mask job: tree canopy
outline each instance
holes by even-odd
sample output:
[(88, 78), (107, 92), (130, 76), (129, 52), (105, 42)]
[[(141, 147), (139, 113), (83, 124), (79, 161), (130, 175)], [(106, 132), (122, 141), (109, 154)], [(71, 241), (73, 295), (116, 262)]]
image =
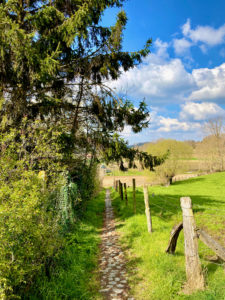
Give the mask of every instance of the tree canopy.
[[(127, 71), (142, 60), (150, 51), (151, 40), (147, 41), (144, 48), (136, 52), (122, 52), (122, 36), (127, 20), (125, 12), (121, 9), (113, 26), (109, 27), (104, 27), (100, 25), (101, 18), (105, 9), (111, 7), (121, 7), (125, 0), (104, 0), (38, 1), (11, 0), (3, 1), (0, 7), (0, 70), (1, 92), (1, 129), (6, 132), (10, 128), (20, 126), (24, 119), (33, 121), (38, 119), (48, 126), (57, 126), (64, 129), (59, 139), (63, 150), (67, 159), (71, 159), (72, 151), (82, 149), (82, 153), (92, 153), (95, 157), (97, 147), (106, 148), (114, 141), (113, 133), (122, 131), (125, 125), (130, 125), (135, 133), (148, 126), (147, 118), (149, 114), (145, 103), (141, 101), (137, 110), (129, 100), (118, 97), (107, 85), (106, 80), (116, 80), (122, 71)], [(33, 145), (26, 145), (26, 149), (31, 149)]]

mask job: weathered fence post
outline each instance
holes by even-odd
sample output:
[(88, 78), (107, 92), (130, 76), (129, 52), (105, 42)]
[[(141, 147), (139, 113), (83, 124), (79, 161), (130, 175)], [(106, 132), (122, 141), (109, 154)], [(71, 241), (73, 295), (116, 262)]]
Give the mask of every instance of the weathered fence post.
[(149, 201), (148, 190), (147, 186), (144, 186), (143, 188), (144, 194), (145, 210), (146, 215), (147, 223), (148, 232), (151, 233), (152, 231), (152, 225), (151, 214), (149, 205)]
[(123, 185), (120, 181), (121, 187), (121, 200), (123, 200)]
[(121, 198), (121, 183), (119, 179), (118, 183), (119, 187), (119, 194)]
[(125, 182), (124, 184), (124, 193), (126, 206), (128, 206), (128, 202), (127, 191), (127, 186)]
[(197, 229), (197, 234), (199, 239), (204, 243), (212, 250), (215, 252), (218, 257), (224, 261), (225, 261), (225, 248), (221, 245), (208, 234), (203, 230), (199, 229)]
[(179, 224), (174, 226), (171, 232), (170, 237), (170, 238), (167, 249), (166, 248), (166, 253), (174, 254), (176, 249), (177, 241), (180, 233), (183, 228), (183, 224), (181, 221)]
[(116, 189), (116, 181), (114, 177), (113, 182), (113, 188)]
[(198, 252), (198, 239), (196, 231), (196, 227), (192, 207), (191, 197), (182, 197), (180, 200), (183, 216), (183, 225), (185, 244), (185, 257), (186, 265), (187, 287), (187, 291), (185, 292), (190, 292), (194, 290), (204, 290), (204, 279), (202, 271), (199, 257)]
[(133, 185), (133, 208), (135, 215), (136, 213), (136, 185), (135, 178), (132, 179)]
[(116, 180), (115, 188), (118, 193), (118, 180)]

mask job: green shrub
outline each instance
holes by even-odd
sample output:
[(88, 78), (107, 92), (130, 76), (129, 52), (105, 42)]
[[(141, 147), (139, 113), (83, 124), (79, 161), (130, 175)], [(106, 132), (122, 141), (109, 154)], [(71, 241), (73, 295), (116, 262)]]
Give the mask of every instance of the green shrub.
[(59, 229), (54, 211), (49, 202), (50, 198), (47, 192), (43, 192), (43, 186), (41, 181), (35, 173), (31, 171), (27, 171), (22, 174), (21, 178), (15, 181), (6, 183), (1, 182), (0, 195), (1, 202), (0, 209), (1, 216), (0, 221), (0, 294), (2, 298), (7, 297), (14, 294), (13, 289), (30, 284), (34, 275), (38, 273), (49, 257), (53, 256), (59, 247), (61, 239), (59, 235)]

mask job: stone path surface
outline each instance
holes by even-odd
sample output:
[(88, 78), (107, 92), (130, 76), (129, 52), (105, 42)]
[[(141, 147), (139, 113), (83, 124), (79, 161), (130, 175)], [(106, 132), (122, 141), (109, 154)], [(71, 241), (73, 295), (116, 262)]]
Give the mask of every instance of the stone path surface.
[(118, 243), (118, 236), (115, 229), (115, 224), (113, 210), (111, 204), (110, 193), (107, 189), (105, 202), (106, 206), (105, 213), (105, 219), (103, 231), (102, 235), (101, 254), (100, 261), (101, 283), (101, 292), (106, 300), (134, 300), (134, 298), (128, 296), (129, 288), (127, 280), (124, 255)]

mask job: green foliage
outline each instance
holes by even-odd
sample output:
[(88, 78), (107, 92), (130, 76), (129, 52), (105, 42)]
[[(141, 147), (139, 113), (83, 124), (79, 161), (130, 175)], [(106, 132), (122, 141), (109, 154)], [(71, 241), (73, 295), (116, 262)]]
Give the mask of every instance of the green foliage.
[(114, 206), (116, 213), (121, 242), (128, 260), (128, 277), (131, 288), (131, 293), (135, 299), (158, 300), (193, 300), (204, 299), (223, 300), (225, 296), (225, 285), (224, 266), (215, 264), (208, 258), (216, 255), (199, 240), (199, 254), (207, 285), (205, 291), (200, 291), (187, 296), (181, 292), (186, 280), (185, 269), (184, 242), (183, 233), (182, 231), (177, 243), (176, 251), (174, 255), (169, 255), (165, 253), (168, 243), (172, 227), (182, 221), (182, 212), (180, 206), (180, 197), (187, 196), (191, 197), (193, 205), (195, 220), (198, 227), (203, 228), (218, 241), (221, 245), (225, 246), (224, 235), (224, 213), (225, 209), (224, 190), (225, 172), (190, 179), (182, 182), (177, 182), (168, 187), (152, 186), (149, 189), (149, 200), (152, 218), (153, 232), (151, 235), (148, 233), (147, 228), (142, 188), (137, 188), (136, 198), (137, 204), (137, 215), (133, 214), (132, 188), (128, 188), (128, 208), (121, 200), (118, 194), (113, 191), (112, 197)]
[[(57, 143), (61, 142), (61, 152), (57, 150), (62, 156), (56, 158), (68, 169), (72, 159), (86, 163), (88, 154), (92, 155), (94, 161), (97, 160), (96, 150), (107, 149), (107, 140), (113, 140), (113, 132), (121, 132), (125, 125), (130, 125), (135, 133), (149, 125), (147, 119), (149, 115), (146, 105), (142, 100), (137, 110), (128, 100), (117, 97), (112, 90), (102, 82), (107, 79), (117, 79), (123, 69), (127, 71), (142, 60), (149, 52), (151, 40), (148, 40), (143, 50), (132, 53), (122, 51), (122, 36), (127, 20), (126, 14), (122, 9), (118, 14), (115, 24), (110, 27), (102, 27), (99, 23), (106, 8), (122, 6), (124, 0), (87, 0), (83, 1), (73, 0), (65, 4), (61, 0), (53, 1), (36, 1), (22, 2), (18, 0), (4, 1), (0, 6), (1, 25), (0, 38), (0, 75), (1, 87), (0, 92), (1, 100), (0, 122), (5, 125), (0, 129), (4, 132), (11, 129), (20, 127), (25, 118), (32, 124), (38, 122), (42, 129), (48, 131), (57, 128), (59, 134)], [(34, 144), (25, 134), (28, 156)], [(49, 150), (48, 140), (46, 144)]]
[(161, 139), (157, 141), (157, 142), (149, 144), (147, 149), (148, 153), (150, 153), (154, 155), (161, 155), (165, 153), (165, 152), (169, 150), (170, 152), (170, 158), (177, 159), (187, 159), (191, 157), (192, 155), (193, 150), (191, 146), (185, 142), (173, 140), (171, 139)]
[(168, 150), (168, 157), (162, 165), (157, 168), (157, 173), (161, 180), (166, 182), (169, 180), (171, 181), (172, 177), (175, 175), (186, 171), (187, 167), (185, 164), (184, 160), (190, 159), (192, 156), (193, 149), (190, 145), (184, 142), (174, 140), (170, 139), (166, 140), (162, 139), (154, 143), (149, 144), (147, 148), (147, 152), (151, 154), (160, 155), (167, 152)]
[(70, 176), (68, 175), (70, 174), (63, 174), (63, 178), (64, 178), (62, 185), (56, 197), (57, 197), (57, 209), (60, 221), (65, 230), (68, 230), (71, 225), (76, 221), (75, 217), (75, 213), (77, 206), (81, 200), (80, 192), (79, 192), (77, 184), (72, 181)]
[(105, 148), (103, 154), (104, 160), (108, 163), (112, 161), (117, 161), (115, 162), (120, 163), (120, 169), (121, 171), (125, 171), (125, 169), (123, 163), (123, 159), (125, 159), (129, 161), (129, 168), (135, 167), (135, 160), (139, 161), (143, 169), (145, 168), (150, 170), (153, 171), (155, 167), (161, 164), (165, 161), (168, 156), (168, 152), (164, 151), (166, 152), (160, 156), (151, 155), (146, 152), (140, 151), (137, 149), (132, 148), (128, 148), (128, 145), (123, 139), (119, 138), (119, 134), (114, 134), (113, 138), (108, 140), (105, 146)]
[(54, 216), (54, 208), (50, 200), (48, 193), (42, 191), (42, 183), (35, 173), (31, 171), (23, 172), (22, 176), (13, 182), (7, 182), (1, 181), (0, 197), (1, 199), (0, 209), (1, 213), (0, 224), (0, 249), (1, 253), (0, 260), (0, 277), (1, 295), (2, 299), (10, 297), (14, 292), (16, 288), (29, 285), (35, 275), (39, 273), (41, 269), (49, 257), (53, 256), (55, 252), (61, 245), (61, 239), (58, 233), (59, 229), (58, 225)]
[(98, 256), (99, 250), (98, 245), (100, 241), (99, 230), (102, 228), (105, 192), (103, 191), (96, 197), (88, 202), (86, 213), (83, 219), (77, 223), (75, 225), (66, 239), (64, 248), (54, 260), (49, 272), (49, 277), (44, 272), (39, 276), (35, 284), (29, 292), (24, 294), (22, 299), (43, 300), (77, 299), (83, 300), (96, 299), (101, 299), (100, 295), (97, 294), (100, 288), (97, 274), (93, 272), (97, 267), (98, 263)]

